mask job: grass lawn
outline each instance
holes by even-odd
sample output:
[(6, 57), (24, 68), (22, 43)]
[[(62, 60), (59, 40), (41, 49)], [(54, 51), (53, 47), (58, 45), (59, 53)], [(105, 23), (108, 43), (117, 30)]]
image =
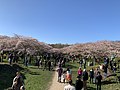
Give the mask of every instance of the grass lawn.
[[(112, 76), (110, 77), (105, 80), (103, 85), (102, 86), (102, 90), (109, 90), (107, 89), (112, 90), (120, 90), (120, 84), (115, 82), (115, 76)], [(79, 67), (79, 64), (76, 62), (70, 62), (66, 64), (66, 67), (70, 67), (70, 68), (72, 71), (72, 77), (73, 83), (75, 83), (77, 74), (77, 71)], [(88, 85), (87, 83), (88, 87), (88, 90), (96, 90), (96, 85), (94, 84), (90, 84), (88, 79)], [(98, 67), (96, 66), (98, 65), (94, 66), (87, 67), (87, 70), (90, 70), (92, 68)], [(118, 71), (117, 70), (117, 74), (120, 75), (120, 72)]]
[(28, 73), (24, 72), (26, 78), (25, 81), (25, 86), (26, 90), (48, 90), (48, 89), (50, 85), (50, 81), (51, 83), (52, 79), (53, 72), (46, 70), (48, 71), (43, 71), (38, 69), (35, 67), (32, 66), (28, 69), (32, 72)]
[(11, 87), (13, 78), (15, 77), (15, 74), (18, 68), (19, 68), (20, 72), (21, 72), (24, 79), (25, 85), (26, 90), (48, 90), (48, 88), (52, 79), (53, 72), (47, 71), (49, 70), (43, 71), (40, 69), (39, 69), (35, 66), (29, 66), (27, 69), (25, 66), (21, 65), (17, 65), (15, 64), (12, 66), (5, 64), (0, 64), (0, 90), (7, 90), (7, 88)]

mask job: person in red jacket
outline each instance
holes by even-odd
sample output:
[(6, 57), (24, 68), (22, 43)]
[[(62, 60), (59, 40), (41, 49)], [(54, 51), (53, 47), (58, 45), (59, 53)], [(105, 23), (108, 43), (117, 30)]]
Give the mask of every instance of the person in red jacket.
[(80, 76), (81, 78), (83, 70), (82, 70), (80, 66), (77, 72), (79, 77)]

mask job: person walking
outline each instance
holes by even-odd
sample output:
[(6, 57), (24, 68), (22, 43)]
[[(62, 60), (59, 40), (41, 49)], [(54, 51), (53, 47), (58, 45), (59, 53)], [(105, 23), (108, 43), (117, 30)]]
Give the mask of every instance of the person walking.
[(70, 83), (68, 85), (64, 87), (64, 90), (76, 90), (74, 86), (72, 84), (72, 80), (71, 80), (67, 83)]

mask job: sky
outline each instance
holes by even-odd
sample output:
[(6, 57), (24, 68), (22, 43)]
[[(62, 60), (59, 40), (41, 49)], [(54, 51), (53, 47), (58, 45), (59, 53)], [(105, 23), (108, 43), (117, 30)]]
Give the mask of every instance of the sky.
[(35, 38), (42, 42), (49, 43), (53, 43), (72, 44), (79, 43), (94, 42), (104, 40), (108, 40), (113, 41), (120, 40), (120, 0), (0, 0), (0, 35), (4, 35), (13, 36), (16, 34)]

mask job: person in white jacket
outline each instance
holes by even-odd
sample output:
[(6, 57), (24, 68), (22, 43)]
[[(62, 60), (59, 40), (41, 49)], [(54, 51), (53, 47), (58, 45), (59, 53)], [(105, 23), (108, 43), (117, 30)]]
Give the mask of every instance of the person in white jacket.
[(70, 83), (68, 85), (64, 87), (64, 90), (75, 90), (75, 88), (76, 87), (72, 86), (72, 80), (71, 80), (67, 83)]

